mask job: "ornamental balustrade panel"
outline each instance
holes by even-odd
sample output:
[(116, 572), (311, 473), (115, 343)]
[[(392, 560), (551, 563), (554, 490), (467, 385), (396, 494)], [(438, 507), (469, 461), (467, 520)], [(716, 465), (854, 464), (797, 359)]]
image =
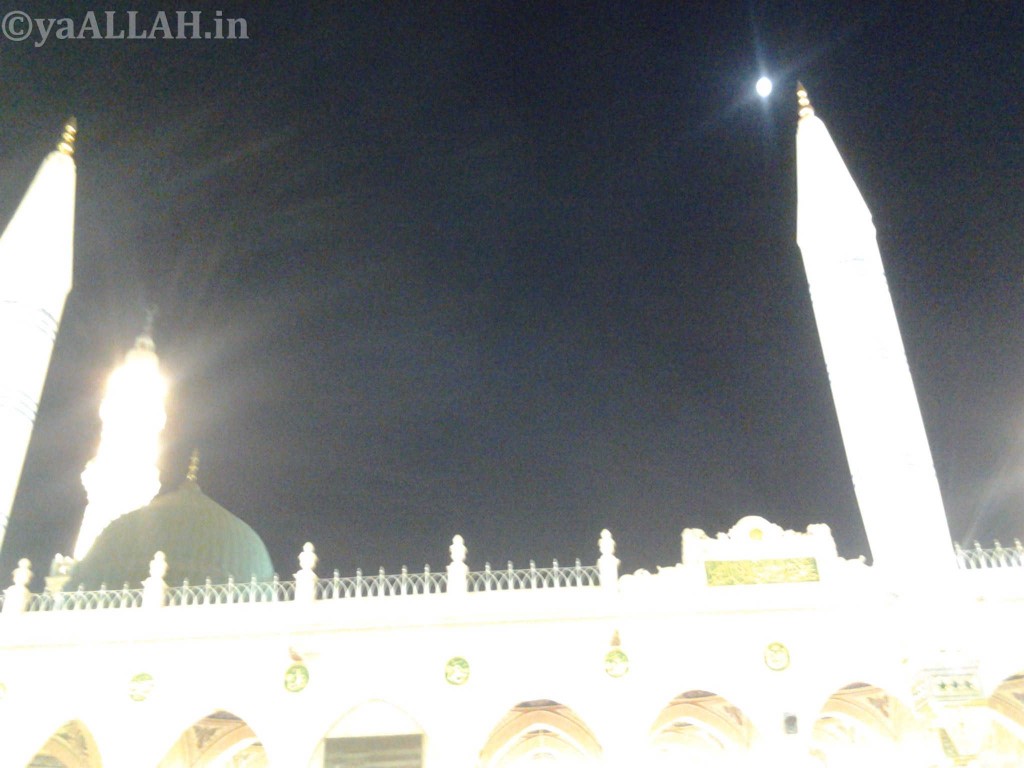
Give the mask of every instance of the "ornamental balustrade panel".
[(993, 548), (983, 548), (976, 540), (973, 547), (969, 549), (962, 549), (959, 544), (955, 544), (954, 549), (959, 568), (965, 570), (1024, 567), (1024, 544), (1017, 538), (1012, 548), (1004, 548), (997, 539)]
[(223, 605), (227, 604), (289, 602), (295, 599), (295, 583), (290, 581), (281, 581), (276, 575), (271, 582), (257, 582), (254, 578), (248, 582), (236, 583), (230, 578), (228, 584), (212, 584), (210, 580), (201, 585), (192, 585), (186, 580), (181, 587), (168, 588), (166, 592), (166, 605), (175, 606)]
[(80, 590), (69, 592), (46, 592), (31, 595), (24, 610), (31, 612), (138, 608), (142, 606), (143, 589), (130, 589), (126, 586), (119, 590), (102, 589), (93, 591)]
[(335, 570), (332, 578), (317, 580), (315, 597), (320, 600), (334, 600), (346, 598), (364, 598), (438, 594), (447, 591), (447, 574), (431, 572), (429, 566), (425, 566), (423, 573), (409, 573), (405, 566), (400, 573), (389, 575), (385, 573), (383, 567), (375, 576), (364, 576), (362, 569), (357, 569), (355, 577), (341, 577), (339, 571)]
[(510, 560), (504, 570), (493, 570), (488, 562), (483, 571), (470, 572), (467, 576), (468, 591), (476, 592), (595, 587), (600, 586), (599, 570), (597, 566), (583, 566), (578, 558), (575, 564), (567, 568), (559, 566), (558, 561), (554, 560), (551, 568), (537, 568), (535, 562), (531, 560), (529, 568), (516, 570)]

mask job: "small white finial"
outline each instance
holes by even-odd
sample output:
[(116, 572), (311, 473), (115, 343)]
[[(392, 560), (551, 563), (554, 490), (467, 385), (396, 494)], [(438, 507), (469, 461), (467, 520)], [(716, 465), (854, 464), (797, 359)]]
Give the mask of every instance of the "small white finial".
[(460, 535), (455, 535), (452, 540), (452, 543), (450, 547), (450, 552), (452, 563), (464, 563), (467, 555), (467, 549), (464, 543), (464, 538)]
[(315, 553), (314, 545), (310, 542), (305, 542), (303, 549), (298, 558), (301, 570), (311, 572), (315, 567), (318, 561), (318, 557)]
[(12, 572), (13, 582), (15, 586), (24, 588), (27, 587), (32, 577), (32, 573), (30, 569), (31, 562), (25, 558), (21, 558), (18, 562), (17, 568)]
[(601, 532), (599, 542), (599, 550), (601, 555), (615, 555), (615, 542), (609, 530), (604, 528)]
[(157, 551), (154, 556), (149, 565), (149, 574), (151, 578), (161, 580), (166, 576), (168, 565), (166, 561), (166, 557), (164, 551)]

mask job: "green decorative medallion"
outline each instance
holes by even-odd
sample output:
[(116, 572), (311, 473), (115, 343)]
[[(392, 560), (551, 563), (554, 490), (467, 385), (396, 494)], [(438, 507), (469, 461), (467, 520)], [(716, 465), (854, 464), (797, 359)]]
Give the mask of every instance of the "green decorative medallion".
[(606, 673), (613, 678), (620, 678), (629, 672), (629, 660), (627, 655), (622, 649), (614, 648), (604, 656), (604, 668)]
[(134, 701), (141, 702), (145, 700), (151, 695), (155, 685), (155, 681), (151, 674), (145, 673), (140, 673), (131, 678), (128, 688), (129, 697)]
[(764, 661), (767, 667), (774, 671), (781, 671), (786, 669), (790, 664), (790, 657), (788, 649), (784, 644), (777, 642), (773, 642), (768, 645), (764, 652)]
[(463, 685), (468, 681), (470, 674), (470, 667), (468, 661), (461, 657), (453, 657), (446, 662), (445, 671), (445, 678), (448, 683), (454, 685)]
[(294, 664), (286, 670), (284, 677), (284, 687), (289, 692), (300, 692), (306, 687), (309, 681), (309, 673), (307, 668), (301, 664)]

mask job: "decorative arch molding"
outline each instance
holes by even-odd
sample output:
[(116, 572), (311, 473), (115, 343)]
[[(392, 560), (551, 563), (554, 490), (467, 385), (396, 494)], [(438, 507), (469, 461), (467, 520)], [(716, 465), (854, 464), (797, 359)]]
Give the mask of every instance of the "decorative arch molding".
[(997, 686), (988, 699), (988, 706), (1005, 724), (1006, 728), (1018, 739), (1024, 741), (1024, 671), (1007, 677)]
[(101, 768), (102, 764), (99, 752), (94, 739), (88, 728), (79, 720), (72, 720), (65, 723), (54, 731), (28, 764), (28, 768), (53, 766), (54, 761), (65, 768)]
[(521, 702), (508, 711), (492, 731), (480, 753), (480, 767), (485, 768), (502, 768), (513, 765), (522, 760), (537, 759), (543, 755), (579, 758), (599, 757), (602, 753), (602, 747), (586, 724), (571, 708), (552, 700), (534, 700)]
[(246, 765), (258, 768), (267, 765), (266, 756), (261, 743), (249, 723), (232, 713), (220, 709), (196, 720), (186, 727), (158, 764), (158, 768), (179, 768), (184, 765), (190, 768), (204, 768), (215, 765), (228, 765), (227, 761), (244, 754), (247, 760)]
[(875, 688), (899, 703), (906, 710), (913, 711), (915, 707), (912, 688), (907, 679), (906, 667), (880, 664), (877, 668), (860, 664), (855, 667), (848, 665), (844, 666), (838, 658), (834, 665), (829, 663), (830, 670), (823, 672), (814, 684), (807, 698), (808, 706), (813, 706), (815, 700), (819, 703), (813, 710), (804, 712), (804, 716), (808, 717), (821, 711), (836, 694), (861, 686), (869, 686)]
[(856, 681), (848, 684), (833, 692), (820, 708), (816, 723), (829, 718), (835, 718), (847, 723), (850, 727), (861, 726), (868, 728), (872, 732), (891, 740), (897, 740), (909, 730), (913, 730), (917, 724), (912, 710), (885, 689), (864, 681)]
[(741, 709), (724, 697), (711, 691), (692, 689), (675, 696), (659, 713), (650, 729), (650, 746), (657, 753), (696, 748), (714, 751), (745, 750), (750, 748), (756, 737), (756, 729)]
[(912, 710), (885, 689), (862, 680), (845, 685), (831, 694), (818, 711), (810, 736), (809, 753), (823, 762), (829, 759), (851, 759), (856, 755), (871, 755), (873, 759), (883, 759), (898, 764), (909, 754), (915, 754), (930, 737), (924, 724), (919, 721)]

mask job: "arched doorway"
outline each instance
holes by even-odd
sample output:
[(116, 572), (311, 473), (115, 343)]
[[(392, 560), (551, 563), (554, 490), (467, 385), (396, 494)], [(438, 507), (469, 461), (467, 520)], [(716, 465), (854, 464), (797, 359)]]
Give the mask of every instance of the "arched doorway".
[(571, 708), (551, 700), (541, 699), (517, 703), (496, 725), (480, 753), (480, 768), (524, 768), (535, 765), (582, 766), (602, 753), (601, 747), (587, 726)]
[(90, 731), (78, 720), (66, 723), (58, 729), (54, 733), (37, 753), (27, 768), (101, 768), (102, 762)]
[(157, 768), (266, 768), (268, 764), (263, 746), (251, 728), (243, 719), (229, 712), (217, 711), (197, 721), (187, 728), (159, 764)]

